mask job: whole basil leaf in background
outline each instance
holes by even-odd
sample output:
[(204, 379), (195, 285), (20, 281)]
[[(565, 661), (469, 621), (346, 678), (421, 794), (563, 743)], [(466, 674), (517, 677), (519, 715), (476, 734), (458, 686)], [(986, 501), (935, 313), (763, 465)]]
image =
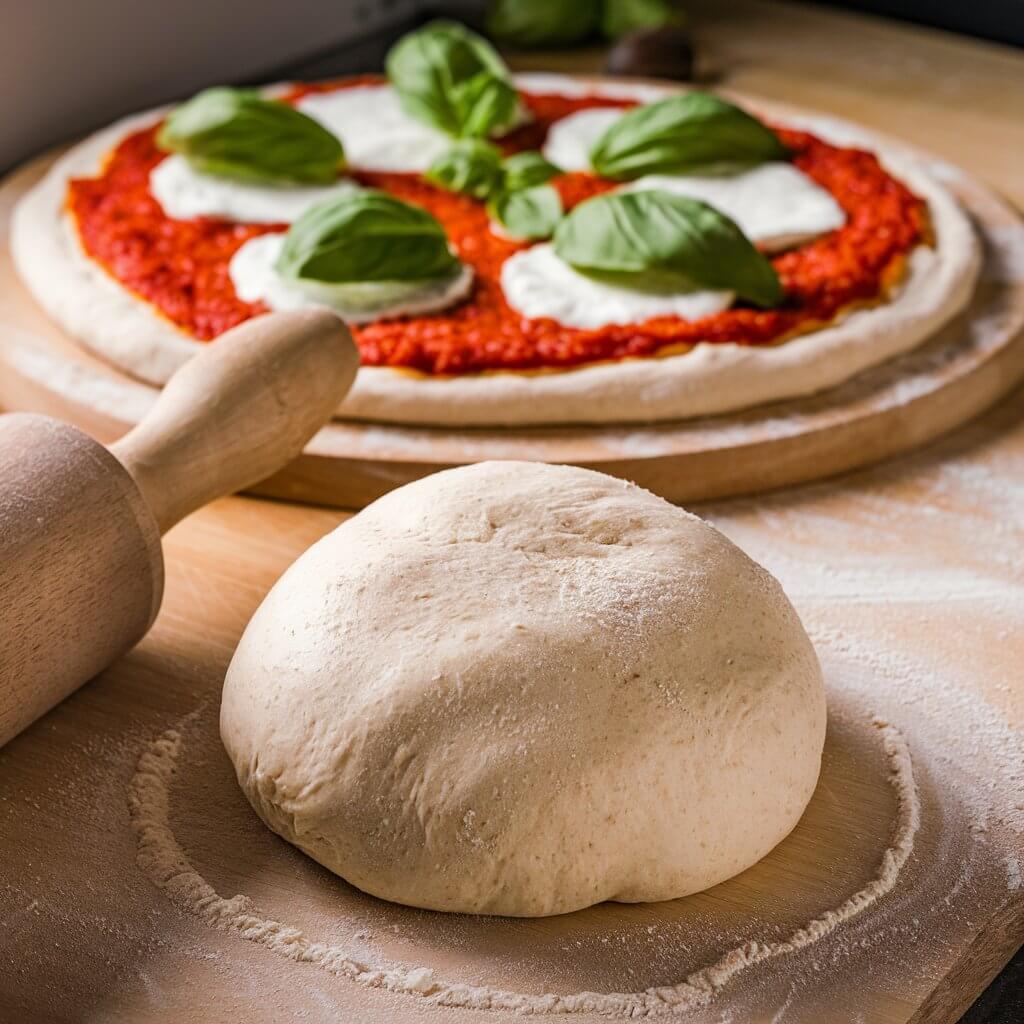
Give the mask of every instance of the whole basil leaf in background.
[(507, 191), (514, 191), (545, 183), (553, 177), (562, 173), (561, 169), (550, 162), (539, 151), (524, 151), (505, 158), (502, 167), (502, 188)]
[(158, 132), (157, 143), (160, 148), (181, 153), (200, 171), (215, 175), (255, 181), (306, 183), (328, 183), (335, 180), (344, 163), (343, 149), (340, 141), (316, 121), (287, 104), (263, 98), (257, 91), (217, 87), (205, 90), (171, 112)]
[(431, 165), (425, 175), (428, 180), (450, 191), (466, 194), (478, 199), (486, 199), (496, 190), (502, 178), (502, 159), (500, 151), (491, 144), (481, 140), (473, 139), (457, 142)]
[(486, 28), (492, 37), (502, 42), (524, 47), (564, 45), (580, 41), (596, 31), (600, 20), (602, 4), (599, 0), (493, 0), (487, 13)]
[(518, 106), (518, 97), (504, 64), (494, 49), (482, 38), (454, 22), (436, 21), (399, 39), (386, 56), (386, 72), (407, 114), (456, 137), (481, 137), (499, 133), (513, 122)]
[(440, 277), (454, 273), (459, 264), (449, 249), (444, 229), (427, 211), (375, 190), (359, 190), (323, 201), (305, 212), (290, 228), (275, 268), (282, 276), (334, 283), (369, 281), (419, 280)]
[(601, 18), (601, 32), (607, 39), (615, 39), (634, 31), (657, 28), (670, 23), (682, 23), (684, 19), (680, 10), (669, 0), (605, 0)]
[(579, 204), (558, 226), (553, 241), (558, 256), (580, 271), (617, 275), (618, 282), (639, 287), (654, 280), (663, 285), (666, 274), (678, 276), (680, 288), (698, 287), (735, 291), (739, 296), (763, 307), (775, 306), (783, 296), (782, 287), (770, 262), (758, 252), (733, 221), (702, 201), (657, 190), (641, 192), (604, 194)]
[(678, 173), (722, 165), (753, 164), (785, 158), (786, 150), (776, 135), (758, 120), (727, 101), (706, 92), (691, 92), (632, 109), (609, 127), (590, 152), (592, 167), (600, 176), (627, 181), (650, 173)]
[(563, 210), (560, 194), (553, 186), (543, 184), (515, 191), (501, 193), (487, 206), (491, 217), (499, 223), (509, 237), (517, 240), (532, 241), (550, 238), (562, 218)]

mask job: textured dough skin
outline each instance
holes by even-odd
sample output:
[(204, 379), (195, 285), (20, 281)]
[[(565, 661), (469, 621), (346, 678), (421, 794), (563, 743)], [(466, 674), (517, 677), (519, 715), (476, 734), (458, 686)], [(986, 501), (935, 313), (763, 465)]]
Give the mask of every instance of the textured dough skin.
[(222, 697), (221, 734), (247, 797), (268, 826), (354, 885), (384, 899), (437, 910), (522, 916), (558, 915), (605, 900), (658, 901), (705, 889), (753, 865), (791, 831), (805, 808), (818, 779), (826, 719), (823, 683), (813, 647), (778, 582), (713, 528), (641, 488), (591, 471), (531, 463), (490, 462), (437, 474), (385, 495), (311, 548), (278, 582), (252, 618), (229, 668)]

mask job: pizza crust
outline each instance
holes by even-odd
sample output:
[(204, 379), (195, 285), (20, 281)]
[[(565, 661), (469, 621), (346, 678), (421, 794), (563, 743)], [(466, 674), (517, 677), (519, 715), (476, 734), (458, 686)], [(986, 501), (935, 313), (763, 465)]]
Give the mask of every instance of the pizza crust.
[[(699, 344), (685, 354), (593, 364), (573, 369), (530, 372), (495, 371), (443, 379), (389, 367), (362, 367), (338, 414), (341, 418), (445, 426), (470, 426), (648, 422), (722, 413), (822, 391), (919, 345), (964, 308), (973, 292), (981, 262), (981, 246), (968, 218), (953, 195), (930, 175), (921, 159), (865, 131), (832, 118), (793, 116), (788, 110), (779, 115), (792, 127), (805, 128), (834, 143), (871, 148), (889, 171), (927, 202), (935, 235), (935, 247), (919, 246), (910, 256), (905, 277), (885, 304), (852, 312), (829, 327), (771, 347), (755, 347), (730, 344)], [(67, 332), (114, 366), (158, 386), (203, 346), (120, 285), (84, 253), (64, 208), (67, 179), (96, 174), (105, 155), (126, 135), (152, 123), (164, 110), (155, 110), (120, 121), (72, 148), (20, 202), (13, 216), (11, 244), (16, 267), (34, 297)], [(679, 90), (637, 83), (590, 83), (562, 75), (517, 75), (518, 84), (533, 91), (634, 97), (645, 102)]]

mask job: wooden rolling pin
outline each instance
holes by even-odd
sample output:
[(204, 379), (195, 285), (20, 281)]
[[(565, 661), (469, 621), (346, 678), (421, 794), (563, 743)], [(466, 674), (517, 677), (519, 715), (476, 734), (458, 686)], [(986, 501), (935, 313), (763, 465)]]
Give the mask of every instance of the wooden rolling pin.
[(261, 316), (229, 331), (184, 366), (168, 384), (143, 421), (109, 449), (66, 423), (25, 413), (0, 416), (0, 746), (138, 642), (156, 618), (164, 581), (161, 535), (182, 518), (209, 501), (262, 480), (296, 456), (310, 438), (330, 417), (354, 379), (359, 357), (349, 334), (339, 319), (324, 309)]

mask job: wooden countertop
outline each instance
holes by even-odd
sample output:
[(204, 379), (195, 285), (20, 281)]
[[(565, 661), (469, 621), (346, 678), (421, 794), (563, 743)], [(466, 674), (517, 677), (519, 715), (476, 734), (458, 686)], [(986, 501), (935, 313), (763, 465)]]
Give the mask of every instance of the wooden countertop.
[[(273, 581), (303, 549), (346, 517), (345, 512), (234, 497), (217, 503), (180, 524), (166, 537), (167, 587), (163, 610), (152, 632), (135, 651), (0, 752), (0, 1007), (17, 1022), (281, 1020), (272, 1008), (287, 1000), (294, 978), (246, 949), (242, 971), (231, 970), (224, 953), (228, 940), (173, 909), (158, 893), (137, 893), (110, 866), (125, 844), (124, 786), (144, 741), (201, 703), (216, 705), (222, 674), (243, 626)], [(833, 482), (699, 509), (783, 580), (804, 618), (817, 630), (879, 637), (905, 648), (908, 656), (980, 679), (983, 695), (1018, 729), (1024, 726), (1024, 390), (980, 420), (920, 454)], [(701, 56), (737, 89), (834, 113), (898, 135), (961, 164), (1024, 207), (1024, 53), (834, 11), (744, 1), (692, 4)], [(953, 1020), (978, 991), (953, 978), (918, 978), (899, 1002), (866, 994), (856, 1018), (868, 1024)], [(599, 54), (582, 52), (513, 59), (517, 67), (599, 71)], [(187, 964), (165, 939), (170, 929), (188, 936)], [(365, 1020), (388, 1019), (375, 1010)], [(988, 977), (1003, 965), (990, 962)]]

